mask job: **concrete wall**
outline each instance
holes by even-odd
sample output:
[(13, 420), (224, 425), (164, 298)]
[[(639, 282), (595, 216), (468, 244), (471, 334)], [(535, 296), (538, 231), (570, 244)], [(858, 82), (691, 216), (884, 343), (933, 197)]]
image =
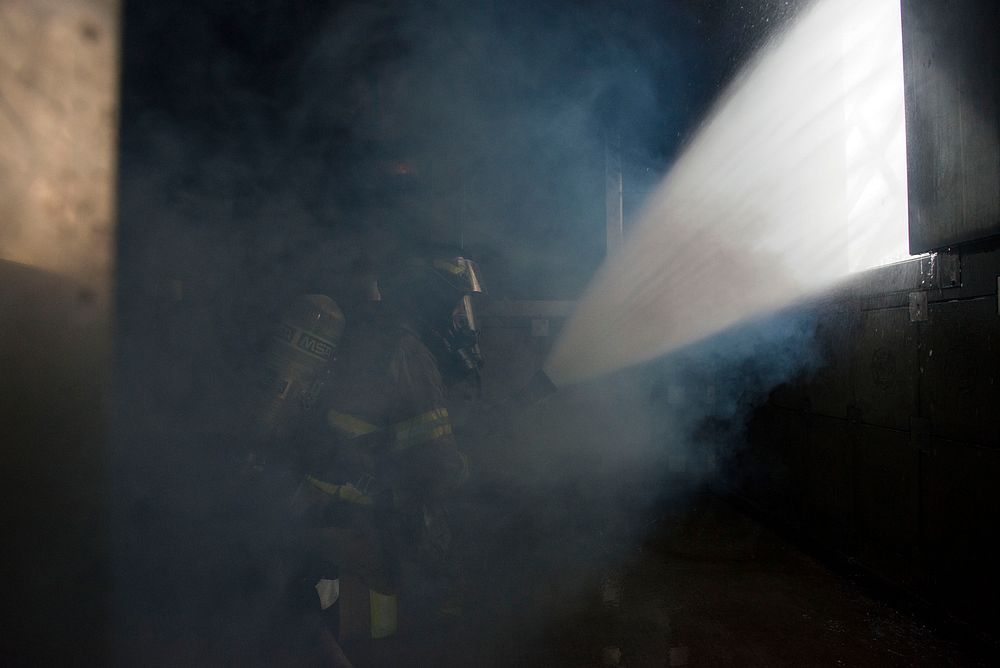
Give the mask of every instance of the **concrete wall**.
[(0, 524), (5, 530), (3, 607), (5, 617), (0, 642), (0, 662), (8, 665), (99, 665), (104, 663), (107, 538), (104, 487), (112, 289), (114, 147), (117, 107), (118, 0), (0, 0), (0, 468), (3, 478)]
[(0, 0), (0, 146), (4, 146), (0, 163), (0, 258), (39, 267), (75, 278), (103, 298), (108, 294), (113, 252), (113, 219), (114, 148), (117, 126), (118, 74), (118, 0)]

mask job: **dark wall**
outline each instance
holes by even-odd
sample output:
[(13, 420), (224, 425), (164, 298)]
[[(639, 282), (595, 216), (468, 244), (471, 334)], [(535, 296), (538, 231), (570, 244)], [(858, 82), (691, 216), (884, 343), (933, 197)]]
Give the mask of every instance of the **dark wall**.
[(5, 665), (101, 665), (106, 659), (107, 520), (105, 510), (105, 455), (109, 338), (108, 314), (92, 291), (67, 278), (33, 267), (0, 260), (0, 389), (0, 473), (3, 481), (0, 523), (5, 533), (3, 568), (3, 632), (0, 636), (0, 658)]
[(902, 6), (907, 133), (908, 177), (910, 193), (910, 251), (919, 253), (1000, 234), (1000, 89), (997, 85), (997, 72), (1000, 67), (1000, 43), (996, 38), (996, 26), (1000, 24), (1000, 4), (975, 0), (905, 0)]
[[(249, 289), (268, 296), (273, 285), (329, 282), (330, 266), (350, 264), (353, 246), (374, 257), (413, 239), (463, 245), (485, 264), (493, 292), (517, 298), (575, 298), (604, 252), (603, 149), (605, 126), (617, 123), (637, 162), (659, 174), (714, 95), (716, 82), (727, 73), (711, 56), (713, 9), (659, 2), (489, 2), (379, 3), (309, 0), (175, 2), (156, 1), (127, 4), (123, 50), (121, 257), (141, 257), (152, 243), (165, 266), (229, 261)], [(177, 242), (149, 238), (170, 227)]]
[(820, 305), (817, 333), (823, 365), (774, 391), (750, 424), (750, 447), (729, 461), (729, 475), (739, 495), (811, 541), (852, 560), (883, 579), (989, 632), (1000, 618), (994, 603), (1000, 584), (993, 557), (1000, 514), (1000, 426), (994, 413), (1000, 402), (1000, 327), (996, 278), (1000, 271), (1000, 250), (916, 259), (867, 273)]

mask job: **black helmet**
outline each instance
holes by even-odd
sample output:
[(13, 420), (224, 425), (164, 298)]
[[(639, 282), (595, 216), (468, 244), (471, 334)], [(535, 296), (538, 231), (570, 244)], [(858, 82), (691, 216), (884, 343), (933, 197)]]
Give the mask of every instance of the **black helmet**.
[(452, 377), (478, 376), (482, 363), (478, 342), (478, 323), (474, 308), (474, 300), (485, 291), (477, 263), (465, 257), (452, 255), (439, 255), (427, 257), (409, 257), (383, 273), (378, 282), (384, 303), (414, 324), (430, 347), (446, 354), (442, 362), (442, 370)]

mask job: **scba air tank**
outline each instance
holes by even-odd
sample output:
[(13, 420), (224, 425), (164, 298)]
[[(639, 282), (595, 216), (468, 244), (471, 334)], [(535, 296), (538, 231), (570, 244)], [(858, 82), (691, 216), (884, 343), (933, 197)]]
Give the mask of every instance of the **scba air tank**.
[(272, 339), (265, 359), (266, 393), (263, 409), (259, 413), (261, 436), (268, 440), (284, 437), (315, 399), (342, 336), (345, 323), (344, 315), (334, 300), (325, 295), (305, 295), (296, 299), (284, 313)]

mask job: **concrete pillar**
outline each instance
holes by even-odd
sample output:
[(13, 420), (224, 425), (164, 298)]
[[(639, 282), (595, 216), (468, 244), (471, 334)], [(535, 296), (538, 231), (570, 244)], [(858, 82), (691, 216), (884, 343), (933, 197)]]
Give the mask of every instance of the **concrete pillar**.
[(114, 187), (118, 97), (119, 0), (0, 0), (0, 471), (2, 475), (0, 522), (5, 534), (5, 589), (0, 607), (6, 610), (0, 656), (13, 665), (107, 665), (107, 539), (105, 474), (114, 242)]

